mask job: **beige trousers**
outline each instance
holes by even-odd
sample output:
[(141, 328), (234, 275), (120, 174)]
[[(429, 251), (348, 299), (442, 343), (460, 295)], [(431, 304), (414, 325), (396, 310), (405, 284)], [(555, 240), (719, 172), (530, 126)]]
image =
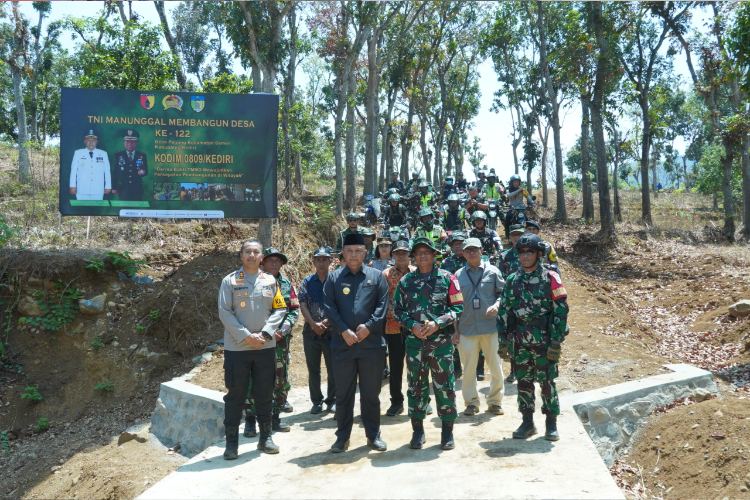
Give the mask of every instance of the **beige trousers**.
[(480, 351), (483, 353), (489, 369), (490, 377), (490, 387), (487, 399), (487, 405), (501, 405), (503, 394), (503, 373), (502, 364), (497, 351), (499, 346), (498, 337), (496, 333), (471, 336), (461, 335), (458, 347), (463, 370), (462, 387), (462, 394), (466, 406), (473, 405), (479, 407), (479, 397), (476, 385), (476, 369)]

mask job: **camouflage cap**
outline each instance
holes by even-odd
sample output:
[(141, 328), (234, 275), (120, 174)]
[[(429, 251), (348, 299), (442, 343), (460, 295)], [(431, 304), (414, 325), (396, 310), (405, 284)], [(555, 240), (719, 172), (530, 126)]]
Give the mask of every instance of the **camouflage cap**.
[(394, 244), (392, 251), (392, 253), (394, 253), (398, 251), (401, 251), (410, 252), (410, 248), (409, 243), (407, 240), (397, 240)]
[(514, 224), (510, 226), (509, 231), (510, 234), (521, 234), (525, 232), (525, 227), (521, 224)]
[(434, 253), (438, 252), (432, 240), (428, 238), (420, 237), (414, 240), (411, 246), (410, 256), (413, 256), (416, 249), (421, 246), (424, 246), (431, 250)]
[(525, 225), (527, 228), (531, 227), (539, 230), (541, 229), (540, 225), (537, 221), (533, 220), (527, 220), (525, 224)]
[(450, 236), (449, 241), (451, 243), (454, 241), (462, 241), (466, 240), (466, 234), (462, 231), (453, 231)]
[(284, 265), (288, 263), (288, 258), (279, 250), (274, 247), (268, 247), (263, 250), (263, 260), (269, 257), (277, 257), (281, 259)]
[(374, 237), (375, 236), (375, 232), (369, 227), (364, 227), (359, 228), (360, 235), (361, 234), (366, 237), (370, 236)]

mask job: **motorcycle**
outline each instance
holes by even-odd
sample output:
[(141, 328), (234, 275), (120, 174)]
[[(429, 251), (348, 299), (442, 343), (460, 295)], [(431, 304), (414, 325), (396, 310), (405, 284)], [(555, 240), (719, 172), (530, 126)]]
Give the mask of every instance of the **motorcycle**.
[(488, 228), (494, 230), (497, 228), (498, 214), (499, 213), (498, 208), (498, 203), (494, 200), (490, 200), (488, 203), (488, 218), (487, 220)]

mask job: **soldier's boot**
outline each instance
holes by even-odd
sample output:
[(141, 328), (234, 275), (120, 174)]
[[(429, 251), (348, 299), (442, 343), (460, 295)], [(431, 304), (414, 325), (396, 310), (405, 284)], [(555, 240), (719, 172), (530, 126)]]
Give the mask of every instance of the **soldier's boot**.
[(243, 433), (243, 436), (249, 438), (257, 436), (256, 419), (255, 415), (247, 413), (245, 417), (245, 425)]
[(537, 430), (534, 424), (533, 419), (533, 411), (527, 411), (522, 412), (523, 417), (522, 424), (513, 432), (512, 437), (515, 439), (525, 439), (537, 433)]
[(224, 460), (234, 460), (238, 458), (238, 457), (239, 426), (233, 427), (227, 427), (225, 431), (226, 441), (226, 447), (223, 456)]
[(455, 445), (453, 435), (453, 422), (443, 422), (441, 432), (441, 450), (451, 450), (455, 448)]
[(557, 416), (552, 414), (547, 414), (545, 424), (545, 434), (544, 438), (549, 441), (559, 441), (559, 436), (557, 428)]
[(273, 442), (271, 434), (271, 423), (259, 423), (260, 431), (260, 435), (259, 440), (257, 445), (257, 449), (265, 453), (270, 454), (279, 454), (279, 447)]
[(276, 432), (290, 432), (290, 426), (286, 424), (281, 422), (280, 418), (279, 413), (274, 413), (272, 417), (272, 430)]
[(422, 449), (423, 445), (426, 441), (424, 429), (423, 424), (423, 420), (415, 418), (412, 418), (411, 421), (413, 431), (412, 438), (410, 442), (410, 449)]

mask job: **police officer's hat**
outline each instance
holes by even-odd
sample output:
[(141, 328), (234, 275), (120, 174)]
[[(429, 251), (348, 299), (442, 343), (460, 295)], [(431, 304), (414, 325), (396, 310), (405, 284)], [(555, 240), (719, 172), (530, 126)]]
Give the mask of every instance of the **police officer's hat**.
[(453, 231), (449, 239), (449, 243), (451, 243), (455, 241), (465, 241), (466, 239), (466, 234), (462, 231)]
[(269, 257), (277, 257), (281, 259), (283, 265), (287, 264), (288, 258), (279, 250), (274, 247), (268, 247), (263, 250), (263, 260)]
[(537, 221), (533, 220), (527, 220), (525, 226), (526, 224), (526, 228), (530, 228), (529, 227), (541, 230), (540, 224)]
[(421, 246), (424, 246), (431, 250), (434, 253), (438, 252), (432, 240), (428, 238), (420, 237), (414, 240), (411, 247), (410, 256), (413, 257), (416, 249)]
[(135, 130), (131, 129), (127, 129), (124, 133), (123, 138), (125, 140), (133, 140), (137, 141), (139, 138), (139, 133)]
[(326, 246), (321, 246), (323, 247), (319, 247), (313, 254), (313, 257), (324, 257), (331, 258), (332, 256), (331, 252), (331, 248)]
[(521, 234), (525, 232), (525, 227), (521, 224), (514, 224), (510, 226), (509, 231), (510, 234)]
[(423, 207), (418, 213), (418, 217), (421, 219), (422, 217), (429, 216), (434, 217), (434, 215), (431, 209), (427, 207)]
[(92, 137), (98, 138), (98, 134), (96, 129), (90, 128), (91, 129), (86, 129), (84, 136), (85, 138)]
[(355, 212), (351, 212), (347, 214), (346, 217), (347, 222), (350, 221), (355, 221), (353, 220), (359, 221), (360, 217), (361, 216), (357, 213)]
[(402, 240), (397, 240), (394, 244), (392, 251), (392, 253), (394, 253), (398, 251), (403, 251), (410, 252), (410, 248), (409, 243), (407, 240), (400, 239)]

